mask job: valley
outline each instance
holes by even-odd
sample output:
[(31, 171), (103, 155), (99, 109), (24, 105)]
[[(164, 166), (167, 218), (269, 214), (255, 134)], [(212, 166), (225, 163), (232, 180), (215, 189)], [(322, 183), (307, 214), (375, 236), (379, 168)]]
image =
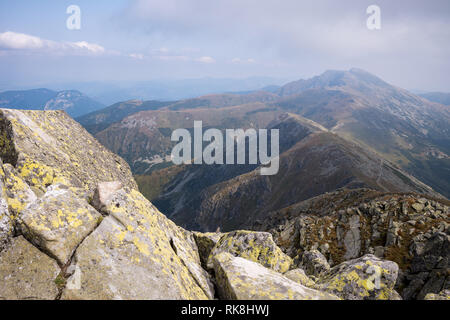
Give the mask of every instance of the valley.
[[(187, 228), (205, 231), (228, 230), (249, 226), (252, 220), (262, 218), (269, 212), (315, 196), (342, 188), (368, 188), (384, 192), (413, 192), (447, 198), (450, 194), (450, 112), (447, 106), (432, 102), (389, 84), (359, 68), (346, 71), (329, 71), (310, 79), (292, 82), (268, 92), (258, 91), (241, 94), (219, 94), (167, 103), (128, 101), (78, 119), (102, 144), (125, 159), (130, 165), (144, 194), (162, 211), (173, 220)], [(171, 132), (178, 128), (187, 128), (192, 134), (194, 120), (202, 121), (205, 128), (280, 129), (280, 172), (274, 177), (260, 177), (256, 174), (259, 165), (186, 165), (174, 166), (170, 161), (170, 153), (175, 144), (170, 139)]]

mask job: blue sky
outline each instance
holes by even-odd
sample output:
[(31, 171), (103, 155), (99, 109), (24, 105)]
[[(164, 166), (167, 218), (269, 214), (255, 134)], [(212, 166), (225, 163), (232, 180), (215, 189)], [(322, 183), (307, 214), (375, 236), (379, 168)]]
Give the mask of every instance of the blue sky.
[[(326, 0), (309, 1), (291, 0), (107, 0), (70, 0), (8, 1), (0, 0), (0, 68), (2, 72), (0, 83), (21, 86), (45, 83), (110, 80), (120, 81), (214, 77), (221, 78), (264, 76), (287, 79), (307, 78), (329, 69), (363, 68), (396, 85), (410, 89), (450, 91), (450, 2), (446, 0), (423, 1), (353, 0), (342, 1)], [(381, 9), (381, 30), (368, 30), (366, 26), (366, 7), (376, 3)], [(70, 5), (78, 5), (81, 10), (81, 30), (68, 30), (66, 8)]]

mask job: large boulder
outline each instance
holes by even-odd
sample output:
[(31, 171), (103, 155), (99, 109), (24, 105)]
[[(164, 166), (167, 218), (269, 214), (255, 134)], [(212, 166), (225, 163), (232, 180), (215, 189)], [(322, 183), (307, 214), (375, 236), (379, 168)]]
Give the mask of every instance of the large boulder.
[(25, 180), (30, 186), (43, 191), (51, 184), (62, 183), (74, 187), (82, 188), (92, 193), (99, 181), (121, 181), (124, 186), (137, 189), (137, 185), (132, 177), (128, 164), (122, 159), (105, 148), (80, 125), (72, 119), (63, 111), (44, 111), (0, 109), (0, 129), (2, 136), (0, 140), (0, 156), (4, 163), (10, 163), (15, 167), (21, 178)]
[(271, 234), (266, 232), (262, 232), (242, 231), (235, 231), (224, 234), (211, 251), (208, 263), (208, 267), (212, 267), (212, 259), (217, 255), (224, 252), (247, 259), (251, 261), (257, 262), (266, 267), (274, 270), (283, 273), (289, 270), (292, 264), (292, 259), (281, 251), (281, 250), (274, 242)]
[(293, 281), (279, 273), (264, 267), (260, 264), (240, 257), (236, 257), (226, 251), (213, 256), (213, 265), (215, 273), (219, 296), (223, 299), (234, 300), (333, 300), (338, 299), (336, 296), (309, 288)]
[(3, 299), (13, 300), (18, 299), (55, 299), (59, 292), (56, 279), (61, 271), (56, 261), (50, 258), (20, 236), (12, 239), (8, 247), (4, 250), (0, 252), (0, 300)]
[(45, 194), (25, 209), (18, 218), (18, 224), (23, 235), (31, 242), (56, 259), (61, 265), (65, 265), (69, 260), (75, 250), (85, 237), (92, 232), (101, 220), (102, 216), (83, 199), (78, 198), (77, 195), (68, 188), (62, 185), (51, 185)]
[(321, 276), (316, 283), (320, 289), (334, 294), (346, 300), (383, 300), (398, 299), (398, 295), (394, 289), (398, 274), (398, 267), (396, 263), (390, 261), (382, 260), (372, 255), (366, 255), (360, 258), (344, 262), (339, 265), (334, 267), (328, 272)]
[(137, 191), (123, 188), (117, 191), (106, 200), (103, 212), (108, 215), (94, 232), (85, 239), (76, 251), (73, 263), (78, 272), (73, 275), (81, 278), (79, 288), (66, 287), (62, 295), (62, 299), (211, 299), (215, 295), (207, 272), (200, 267), (200, 260), (192, 234), (178, 227), (157, 210), (154, 206)]

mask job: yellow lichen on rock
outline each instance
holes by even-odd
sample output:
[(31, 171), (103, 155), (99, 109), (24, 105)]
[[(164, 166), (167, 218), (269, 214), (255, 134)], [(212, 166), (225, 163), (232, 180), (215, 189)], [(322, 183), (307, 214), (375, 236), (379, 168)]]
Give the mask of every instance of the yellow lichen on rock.
[(27, 207), (21, 214), (18, 219), (18, 226), (26, 238), (31, 242), (39, 247), (53, 257), (62, 265), (66, 264), (76, 248), (81, 242), (98, 224), (98, 219), (102, 216), (88, 204), (84, 199), (78, 198), (76, 194), (64, 186), (56, 185), (52, 185), (43, 196)]
[(138, 188), (125, 161), (102, 146), (76, 122), (63, 111), (44, 111), (0, 109), (0, 117), (4, 129), (2, 134), (9, 140), (2, 143), (8, 146), (8, 150), (1, 150), (0, 155), (15, 167), (20, 175), (26, 182), (43, 190), (52, 183), (63, 183), (69, 186), (81, 188), (92, 191), (99, 181), (109, 181), (120, 180), (124, 186), (136, 189)]
[(118, 298), (123, 299), (205, 299), (212, 298), (209, 276), (200, 266), (200, 260), (195, 248), (195, 241), (191, 235), (170, 221), (136, 190), (122, 189), (114, 193), (106, 202), (103, 212), (108, 215), (94, 232), (86, 238), (77, 250), (75, 257), (75, 262), (83, 275), (81, 290), (64, 290), (63, 299), (87, 299), (91, 298), (108, 299)]
[(247, 231), (240, 230), (227, 233), (223, 235), (214, 247), (211, 252), (207, 266), (211, 267), (211, 259), (216, 255), (222, 252), (227, 252), (232, 254), (261, 264), (278, 272), (284, 273), (284, 272), (288, 271), (292, 264), (292, 259), (281, 251), (281, 249), (274, 243), (271, 233)]
[(360, 258), (344, 262), (339, 265), (334, 267), (328, 272), (321, 276), (316, 283), (320, 289), (337, 295), (344, 299), (357, 300), (388, 300), (398, 297), (398, 294), (394, 291), (394, 287), (398, 272), (398, 267), (396, 263), (389, 261), (380, 259), (372, 255), (366, 255)]
[(8, 205), (11, 212), (11, 216), (15, 218), (30, 204), (34, 202), (37, 198), (35, 194), (31, 189), (29, 185), (20, 177), (12, 165), (8, 164), (4, 164), (3, 167), (5, 176), (4, 181)]
[(291, 280), (279, 273), (264, 267), (260, 264), (240, 257), (236, 257), (229, 253), (225, 252), (221, 252), (212, 258), (213, 265), (219, 290), (219, 295), (222, 299), (241, 300), (338, 300), (339, 298), (334, 295), (309, 288)]

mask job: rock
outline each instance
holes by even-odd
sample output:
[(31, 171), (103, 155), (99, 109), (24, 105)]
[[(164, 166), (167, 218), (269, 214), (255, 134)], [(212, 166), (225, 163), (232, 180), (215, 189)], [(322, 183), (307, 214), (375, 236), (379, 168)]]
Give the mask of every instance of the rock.
[(424, 208), (424, 205), (421, 203), (415, 203), (410, 206), (417, 212), (422, 212)]
[(398, 296), (394, 290), (395, 285), (398, 273), (398, 267), (396, 263), (385, 260), (381, 260), (372, 255), (366, 255), (360, 258), (341, 263), (340, 265), (334, 267), (328, 272), (322, 275), (316, 282), (320, 289), (334, 294), (346, 300), (387, 300)]
[(360, 225), (360, 217), (357, 215), (351, 215), (348, 223), (349, 229), (345, 235), (344, 240), (344, 246), (346, 250), (344, 257), (344, 259), (350, 259), (358, 257), (360, 253), (361, 248)]
[(44, 111), (0, 109), (0, 125), (4, 138), (0, 143), (0, 156), (4, 163), (9, 163), (15, 167), (20, 177), (30, 185), (43, 191), (51, 184), (63, 183), (68, 186), (82, 188), (93, 192), (99, 181), (121, 181), (124, 186), (138, 189), (128, 165), (123, 159), (107, 150), (83, 128), (63, 111)]
[(194, 238), (196, 242), (198, 249), (202, 265), (206, 268), (209, 255), (214, 247), (223, 235), (223, 233), (217, 232), (212, 233), (208, 233), (194, 232)]
[(6, 198), (6, 194), (4, 190), (4, 183), (3, 183), (5, 175), (3, 170), (1, 160), (0, 161), (0, 252), (5, 248), (11, 237), (13, 232), (13, 227), (12, 223), (8, 209), (8, 206)]
[(79, 199), (75, 193), (63, 186), (59, 185), (50, 186), (44, 196), (40, 198), (30, 205), (21, 213), (18, 223), (23, 234), (29, 241), (36, 245), (58, 261), (61, 265), (65, 265), (68, 261), (77, 247), (86, 236), (91, 233), (101, 220), (101, 215), (95, 210), (83, 199)]
[(288, 271), (288, 272), (282, 274), (286, 277), (293, 281), (310, 288), (314, 288), (315, 286), (315, 282), (307, 276), (304, 270), (299, 268)]
[[(330, 246), (324, 254), (330, 264), (334, 265), (347, 261), (349, 252), (357, 253), (356, 249), (360, 247), (358, 257), (367, 254), (374, 254), (378, 257), (396, 262), (404, 275), (399, 279), (396, 288), (404, 299), (422, 299), (428, 293), (439, 293), (449, 284), (447, 273), (450, 250), (447, 247), (444, 235), (450, 235), (449, 208), (445, 201), (426, 199), (427, 207), (433, 206), (436, 210), (424, 208), (419, 214), (410, 204), (423, 202), (423, 198), (415, 194), (380, 193), (363, 189), (338, 191), (307, 200), (285, 209), (272, 213), (257, 230), (269, 231), (273, 236), (275, 241), (283, 251), (294, 257), (300, 252), (309, 251), (315, 248), (322, 248), (326, 243)], [(356, 211), (359, 217), (359, 233), (357, 229), (356, 218), (351, 222)], [(287, 236), (277, 229), (291, 229)], [(352, 228), (356, 231), (356, 235), (350, 232)], [(442, 233), (439, 237), (433, 236), (437, 233)], [(283, 220), (280, 226), (280, 216)], [(332, 230), (324, 232), (320, 230)], [(359, 212), (353, 208), (358, 208)]]
[(274, 242), (271, 234), (266, 232), (260, 232), (244, 231), (235, 231), (224, 234), (220, 239), (212, 250), (208, 260), (208, 267), (212, 268), (212, 263), (211, 259), (216, 255), (223, 252), (231, 253), (232, 255), (241, 257), (259, 263), (264, 266), (282, 273), (288, 271), (292, 263), (292, 259), (281, 251), (281, 250)]
[(394, 246), (392, 245), (397, 245), (398, 239), (398, 233), (400, 229), (400, 223), (396, 222), (391, 219), (389, 223), (389, 225), (387, 233), (385, 247)]
[(304, 251), (301, 256), (301, 261), (299, 267), (305, 271), (307, 275), (318, 276), (322, 273), (327, 271), (331, 268), (325, 257), (317, 250), (313, 250), (309, 251)]
[(442, 291), (438, 294), (436, 294), (430, 293), (425, 296), (424, 300), (450, 300), (450, 290), (445, 290), (443, 291)]
[(406, 299), (424, 299), (428, 293), (438, 294), (443, 289), (450, 289), (449, 273), (448, 275), (450, 256), (450, 234), (438, 231), (427, 237), (423, 235), (419, 235), (415, 237), (410, 248), (410, 252), (412, 256), (410, 268), (404, 284), (403, 297)]
[(55, 299), (58, 294), (58, 289), (55, 280), (61, 271), (56, 262), (29, 243), (22, 236), (12, 239), (10, 245), (0, 253), (0, 277), (1, 281), (0, 290), (0, 299), (14, 300), (19, 299), (34, 299), (45, 300)]
[(212, 261), (217, 283), (220, 298), (230, 300), (334, 300), (338, 299), (336, 296), (305, 287), (270, 269), (264, 267), (260, 264), (240, 257), (236, 257), (224, 251), (213, 256)]
[(114, 181), (112, 182), (104, 182), (98, 183), (98, 184), (95, 190), (92, 202), (92, 205), (99, 211), (103, 210), (102, 209), (106, 204), (107, 199), (111, 196), (117, 191), (123, 187), (122, 183), (119, 181)]
[(5, 176), (4, 182), (6, 191), (7, 201), (9, 209), (15, 216), (19, 216), (24, 209), (30, 204), (34, 202), (37, 198), (35, 194), (30, 187), (18, 174), (13, 166), (9, 164), (4, 164), (3, 168)]
[(198, 255), (193, 237), (170, 221), (137, 191), (124, 188), (118, 191), (106, 201), (104, 212), (108, 214), (95, 231), (84, 240), (75, 253), (74, 262), (81, 276), (79, 289), (64, 288), (62, 299), (207, 299), (213, 296), (210, 286), (209, 276), (200, 266), (200, 259)]

